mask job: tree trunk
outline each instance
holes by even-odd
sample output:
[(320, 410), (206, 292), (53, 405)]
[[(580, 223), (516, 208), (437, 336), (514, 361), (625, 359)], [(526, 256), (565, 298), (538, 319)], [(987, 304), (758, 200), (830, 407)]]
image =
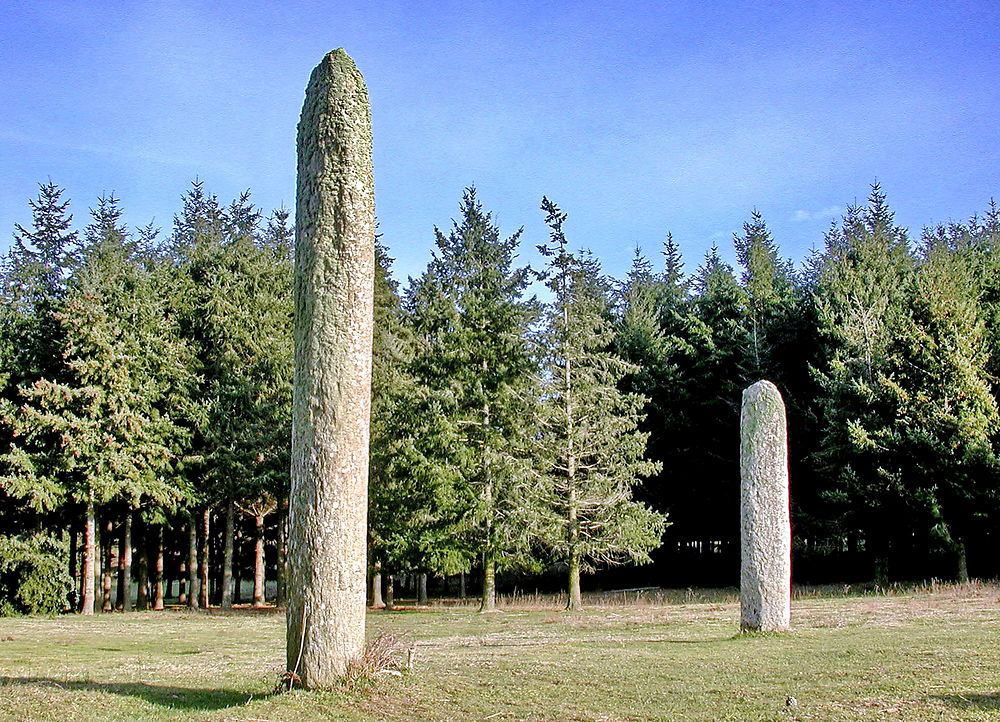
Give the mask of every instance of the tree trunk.
[(874, 568), (873, 575), (875, 584), (883, 587), (889, 585), (890, 575), (890, 566), (888, 553), (883, 552), (877, 552), (874, 558)]
[(962, 584), (969, 583), (969, 577), (967, 563), (967, 549), (964, 540), (957, 540), (955, 544), (957, 568), (957, 581)]
[(221, 605), (223, 568), (222, 559), (224, 548), (220, 546), (223, 540), (216, 534), (212, 539), (212, 543), (210, 547), (210, 557), (213, 563), (210, 566), (210, 590), (211, 594), (210, 599), (210, 605)]
[(393, 573), (386, 576), (385, 594), (384, 605), (385, 609), (390, 611), (394, 609), (394, 583), (395, 579)]
[(152, 606), (153, 610), (164, 610), (164, 553), (163, 530), (162, 525), (157, 524), (154, 538), (155, 552), (153, 590), (153, 602)]
[(495, 561), (489, 554), (485, 554), (483, 558), (482, 577), (482, 594), (479, 612), (491, 612), (496, 611), (496, 590), (495, 579), (496, 571)]
[(126, 509), (119, 543), (117, 593), (116, 608), (122, 611), (131, 611), (132, 540), (132, 513), (131, 509)]
[[(577, 513), (577, 502), (576, 491), (571, 477), (568, 504), (568, 593), (567, 610), (582, 610), (582, 598), (580, 585), (581, 559), (579, 544), (579, 523)], [(570, 465), (571, 473), (575, 471), (573, 461)]]
[(464, 571), (459, 573), (459, 591), (460, 599), (465, 600), (467, 595), (466, 584), (466, 576)]
[(427, 589), (428, 577), (427, 573), (421, 573), (418, 575), (417, 588), (417, 601), (418, 605), (425, 606), (428, 604), (428, 598)]
[[(243, 600), (242, 593), (242, 569), (240, 563), (240, 551), (242, 547), (242, 535), (237, 522), (235, 522), (234, 543), (233, 578), (233, 605), (242, 604)], [(240, 519), (237, 515), (236, 520)]]
[(579, 549), (575, 547), (570, 550), (569, 559), (569, 578), (567, 610), (577, 611), (583, 608), (580, 582), (581, 562)]
[(231, 609), (233, 602), (233, 572), (235, 505), (231, 498), (226, 505), (225, 516), (225, 531), (221, 599), (220, 607), (224, 609)]
[(103, 549), (102, 556), (104, 560), (102, 571), (102, 612), (113, 612), (113, 598), (112, 594), (113, 574), (116, 567), (116, 563), (113, 539), (113, 523), (110, 517), (104, 522), (101, 538)]
[(95, 611), (96, 596), (95, 591), (95, 558), (96, 554), (95, 541), (95, 509), (92, 501), (88, 501), (86, 505), (83, 548), (83, 557), (81, 573), (81, 601), (80, 612), (84, 615), (93, 615)]
[(265, 585), (266, 581), (265, 574), (264, 522), (265, 518), (263, 515), (259, 514), (255, 516), (255, 538), (253, 608), (263, 608), (266, 604), (265, 593)]
[(367, 576), (366, 549), (371, 382), (375, 221), (370, 110), (363, 78), (343, 49), (330, 52), (311, 74), (298, 130), (298, 177), (296, 213), (295, 356), (289, 533), (289, 581), (287, 619), (287, 667), (306, 688), (333, 687), (364, 650)]
[(199, 563), (199, 575), (200, 581), (198, 599), (199, 605), (206, 610), (210, 605), (210, 550), (211, 530), (210, 526), (211, 514), (211, 509), (207, 505), (203, 510), (201, 516)]
[(376, 564), (371, 577), (371, 607), (377, 609), (385, 608), (386, 605), (382, 595), (382, 576), (380, 570), (380, 566)]
[[(576, 450), (574, 445), (575, 435), (574, 425), (573, 390), (570, 359), (564, 348), (565, 363), (564, 368), (564, 396), (567, 439), (566, 455), (568, 492), (567, 497), (568, 596), (566, 609), (574, 611), (582, 609), (582, 602), (580, 586), (580, 568), (579, 527), (577, 493), (575, 476), (576, 472)], [(563, 317), (566, 333), (569, 334), (569, 306), (563, 308)]]
[(140, 521), (135, 530), (134, 535), (138, 537), (135, 547), (138, 554), (136, 561), (136, 578), (137, 582), (136, 609), (143, 611), (148, 610), (150, 606), (149, 581), (149, 542), (148, 525)]
[(277, 581), (277, 587), (276, 606), (283, 607), (286, 605), (287, 595), (287, 513), (279, 508), (279, 514), (277, 526), (278, 530), (277, 565), (276, 571)]
[(187, 567), (187, 598), (186, 600), (188, 608), (197, 609), (199, 605), (198, 574), (198, 525), (197, 518), (192, 514), (188, 526), (188, 538), (189, 536)]
[(75, 611), (78, 607), (78, 600), (80, 585), (79, 575), (80, 567), (78, 557), (81, 551), (79, 543), (79, 536), (75, 519), (70, 525), (69, 576), (72, 581), (72, 585), (67, 595), (64, 611)]

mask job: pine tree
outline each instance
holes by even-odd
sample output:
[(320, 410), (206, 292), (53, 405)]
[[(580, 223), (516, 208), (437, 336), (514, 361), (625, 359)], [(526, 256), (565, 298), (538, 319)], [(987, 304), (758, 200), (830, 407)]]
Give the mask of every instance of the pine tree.
[(686, 374), (693, 360), (690, 335), (697, 324), (693, 316), (689, 297), (690, 283), (683, 271), (683, 263), (677, 243), (669, 233), (663, 247), (664, 264), (662, 273), (654, 272), (651, 263), (637, 251), (627, 277), (617, 290), (617, 301), (614, 348), (619, 356), (635, 367), (622, 378), (620, 389), (646, 398), (639, 428), (649, 434), (648, 448), (651, 458), (663, 463), (662, 471), (637, 490), (637, 494), (660, 511), (667, 511), (671, 504), (671, 495), (678, 489), (674, 483), (685, 444), (684, 440), (688, 426), (686, 397), (688, 393)]
[[(207, 194), (199, 181), (184, 197), (183, 211), (177, 216), (169, 250), (176, 265), (175, 303), (187, 338), (196, 352), (194, 367), (201, 384), (192, 406), (193, 446), (187, 470), (196, 493), (203, 527), (212, 507), (223, 509), (225, 533), (221, 598), (223, 606), (230, 605), (235, 516), (237, 509), (254, 518), (254, 530), (262, 528), (261, 519), (276, 510), (287, 493), (288, 484), (292, 359), (292, 245), (287, 210), (274, 211), (263, 229), (263, 217), (246, 192), (224, 209), (215, 196)], [(207, 564), (201, 565), (201, 594), (187, 597), (192, 606), (207, 601)], [(255, 578), (262, 578), (263, 569), (256, 565)]]
[(993, 200), (982, 218), (974, 217), (964, 228), (960, 238), (953, 241), (957, 249), (968, 256), (980, 296), (980, 305), (985, 327), (986, 342), (989, 350), (987, 365), (988, 374), (992, 380), (994, 397), (1000, 398), (1000, 207)]
[(675, 307), (687, 299), (690, 289), (690, 284), (684, 272), (684, 264), (679, 245), (674, 239), (672, 233), (668, 233), (664, 241), (662, 254), (664, 258), (662, 280), (665, 299), (664, 305), (668, 308)]
[(671, 484), (673, 501), (671, 536), (679, 541), (701, 540), (703, 551), (711, 543), (736, 544), (738, 531), (731, 522), (727, 509), (737, 514), (739, 499), (739, 469), (738, 448), (731, 440), (739, 438), (739, 406), (743, 384), (739, 369), (745, 349), (742, 320), (745, 297), (730, 266), (720, 259), (717, 247), (712, 247), (692, 278), (692, 317), (687, 338), (691, 347), (690, 360), (684, 374), (686, 423), (680, 431), (683, 463), (679, 467)]
[(676, 295), (679, 289), (654, 273), (651, 264), (637, 247), (631, 268), (625, 281), (619, 290), (619, 321), (614, 344), (619, 355), (633, 366), (623, 381), (625, 388), (648, 399), (657, 396), (656, 391), (671, 374), (672, 341), (664, 329), (664, 318), (668, 295)]
[(433, 483), (421, 475), (419, 462), (415, 457), (415, 441), (422, 431), (412, 427), (422, 414), (407, 418), (406, 409), (416, 409), (415, 388), (408, 374), (413, 355), (413, 340), (398, 290), (398, 284), (391, 276), (391, 259), (385, 246), (377, 240), (375, 251), (371, 453), (369, 495), (369, 565), (373, 575), (373, 605), (378, 603), (381, 591), (374, 592), (383, 572), (390, 574), (407, 569), (434, 567), (433, 550), (427, 542), (426, 533), (440, 517), (436, 505), (429, 503), (424, 493)]
[(213, 423), (218, 417), (221, 369), (219, 361), (221, 355), (213, 329), (211, 309), (225, 290), (214, 276), (224, 251), (226, 231), (225, 211), (216, 196), (205, 193), (202, 181), (195, 181), (183, 198), (182, 211), (175, 216), (172, 234), (166, 250), (175, 265), (175, 275), (172, 287), (171, 304), (180, 322), (184, 337), (194, 352), (190, 370), (198, 380), (198, 387), (193, 394), (190, 408), (191, 446), (184, 468), (191, 494), (181, 517), (189, 527), (188, 576), (187, 606), (196, 607), (207, 599), (207, 559), (198, 565), (198, 527), (204, 528), (204, 517), (210, 514), (210, 502), (217, 501), (218, 479), (213, 462), (217, 449), (213, 442)]
[[(440, 354), (452, 340), (448, 336), (458, 315), (455, 305), (431, 267), (420, 279), (412, 280), (402, 303), (397, 306), (387, 274), (388, 264), (379, 263), (376, 285), (376, 315), (382, 328), (374, 337), (376, 369), (372, 377), (380, 392), (373, 392), (373, 429), (370, 531), (375, 563), (389, 575), (418, 568), (448, 575), (467, 571), (475, 550), (472, 540), (466, 532), (472, 512), (471, 487), (466, 483), (460, 458), (467, 450), (465, 430), (457, 421), (455, 390), (447, 380)], [(388, 261), (380, 252), (376, 260)]]
[(205, 320), (214, 372), (214, 402), (205, 436), (214, 452), (211, 471), (212, 497), (225, 507), (227, 518), (222, 597), (224, 607), (231, 601), (232, 527), (228, 519), (234, 506), (254, 519), (254, 605), (264, 604), (264, 519), (276, 510), (287, 495), (291, 425), (292, 357), (292, 278), (291, 233), (286, 212), (278, 211), (271, 216), (265, 229), (260, 228), (262, 218), (245, 193), (227, 208), (225, 241), (212, 272), (213, 283)]
[(581, 609), (580, 572), (599, 564), (649, 561), (648, 552), (659, 545), (665, 518), (632, 498), (633, 486), (656, 471), (658, 465), (644, 458), (648, 435), (637, 430), (644, 401), (639, 395), (622, 393), (617, 386), (631, 366), (608, 350), (613, 338), (609, 292), (594, 258), (569, 254), (563, 228), (566, 217), (555, 204), (543, 197), (542, 208), (551, 231), (549, 244), (538, 248), (550, 261), (545, 277), (554, 299), (546, 314), (542, 342), (544, 357), (544, 423), (537, 439), (539, 457), (549, 462), (544, 469), (547, 503), (554, 531), (547, 540), (568, 570), (568, 609)]

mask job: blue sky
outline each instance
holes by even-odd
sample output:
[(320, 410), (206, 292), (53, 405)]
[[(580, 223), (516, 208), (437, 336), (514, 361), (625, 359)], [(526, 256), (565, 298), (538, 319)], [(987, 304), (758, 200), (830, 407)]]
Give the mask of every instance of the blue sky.
[(434, 226), (448, 226), (465, 186), (474, 183), (506, 233), (525, 226), (523, 258), (536, 263), (533, 247), (546, 237), (539, 201), (545, 193), (569, 213), (566, 231), (575, 246), (592, 248), (610, 273), (624, 274), (638, 243), (654, 259), (668, 230), (673, 233), (692, 272), (713, 242), (731, 259), (731, 239), (754, 208), (762, 212), (784, 254), (799, 261), (822, 242), (823, 232), (848, 203), (864, 200), (877, 177), (900, 221), (916, 235), (923, 225), (965, 219), (1000, 194), (1000, 3), (995, 1), (881, 2), (425, 2), (64, 2), (7, 0), (0, 34), (0, 252), (8, 248), (14, 223), (31, 221), (27, 201), (48, 177), (65, 188), (79, 222), (103, 192), (117, 193), (133, 226), (154, 222), (168, 230), (181, 195), (196, 176), (225, 201), (249, 187), (260, 206), (294, 208), (295, 127), (310, 69), (332, 48), (344, 46), (366, 77), (373, 107), (377, 211), (400, 277), (419, 274), (431, 254)]

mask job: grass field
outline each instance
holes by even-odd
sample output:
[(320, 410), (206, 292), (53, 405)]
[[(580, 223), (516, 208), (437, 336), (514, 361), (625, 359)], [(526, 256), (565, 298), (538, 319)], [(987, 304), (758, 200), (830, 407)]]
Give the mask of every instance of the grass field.
[[(399, 634), (415, 646), (414, 670), (332, 692), (271, 694), (283, 667), (284, 616), (277, 612), (190, 613), (183, 611), (79, 617), (0, 619), (0, 719), (23, 720), (471, 720), (966, 720), (1000, 719), (1000, 591), (995, 586), (971, 585), (857, 597), (801, 595), (793, 604), (793, 633), (737, 637), (738, 607), (731, 592), (705, 602), (671, 603), (669, 596), (618, 605), (606, 603), (575, 614), (542, 607), (544, 600), (524, 600), (498, 614), (480, 615), (468, 608), (440, 607), (368, 614), (370, 635)], [(680, 599), (711, 598), (687, 593)]]

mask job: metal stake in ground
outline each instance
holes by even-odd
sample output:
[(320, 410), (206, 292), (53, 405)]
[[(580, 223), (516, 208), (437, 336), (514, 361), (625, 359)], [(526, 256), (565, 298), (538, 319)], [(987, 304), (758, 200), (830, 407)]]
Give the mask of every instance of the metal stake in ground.
[(784, 631), (790, 627), (791, 541), (786, 420), (784, 404), (777, 388), (770, 381), (759, 381), (743, 392), (741, 419), (741, 631)]
[(295, 357), (291, 476), (288, 542), (287, 663), (290, 678), (308, 688), (332, 687), (344, 674), (350, 662), (363, 654), (366, 604), (366, 539), (375, 225), (370, 110), (365, 82), (348, 55), (340, 48), (328, 54), (311, 74), (298, 130), (298, 186), (296, 206)]

